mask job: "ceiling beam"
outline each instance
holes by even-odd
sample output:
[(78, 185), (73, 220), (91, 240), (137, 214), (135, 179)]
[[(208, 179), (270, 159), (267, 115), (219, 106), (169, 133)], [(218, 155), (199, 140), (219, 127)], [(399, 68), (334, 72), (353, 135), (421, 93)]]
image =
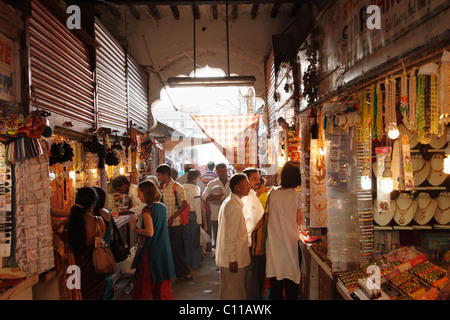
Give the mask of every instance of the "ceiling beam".
[(175, 20), (179, 20), (180, 16), (178, 8), (176, 5), (171, 5), (170, 7)]
[(155, 20), (159, 20), (161, 17), (161, 16), (157, 8), (156, 9), (156, 5), (149, 5), (147, 6), (150, 12), (150, 13)]
[(274, 3), (271, 11), (271, 18), (276, 18), (276, 16), (277, 16), (280, 4), (278, 3)]
[(200, 13), (198, 5), (195, 2), (193, 5), (192, 3), (192, 8), (194, 17), (196, 20), (200, 19)]
[(211, 10), (213, 17), (214, 20), (217, 20), (218, 18), (218, 11), (217, 6), (218, 5), (215, 4), (211, 5)]
[(234, 5), (236, 4), (232, 5), (231, 18), (232, 20), (236, 20), (238, 17), (238, 5)]
[[(192, 5), (193, 0), (93, 0), (94, 4), (103, 5), (110, 3), (118, 4), (135, 5)], [(311, 2), (311, 0), (228, 0), (228, 4), (232, 5), (245, 4), (277, 4), (288, 3), (307, 2)], [(225, 0), (200, 0), (195, 2), (196, 5), (225, 5), (227, 1)]]
[(135, 5), (131, 5), (129, 6), (131, 13), (136, 20), (140, 20), (141, 18), (139, 10), (137, 9)]
[(258, 9), (259, 5), (257, 4), (253, 4), (251, 12), (251, 17), (252, 19), (256, 19), (258, 11)]

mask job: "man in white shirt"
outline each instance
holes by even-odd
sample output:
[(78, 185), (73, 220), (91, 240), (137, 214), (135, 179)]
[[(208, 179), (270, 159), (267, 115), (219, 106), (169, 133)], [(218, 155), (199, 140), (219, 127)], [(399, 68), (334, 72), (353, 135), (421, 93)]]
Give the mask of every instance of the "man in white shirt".
[[(216, 173), (218, 174), (218, 178), (215, 179), (208, 183), (207, 187), (202, 194), (202, 199), (210, 202), (211, 212), (211, 228), (208, 227), (211, 233), (208, 233), (213, 240), (215, 245), (217, 240), (218, 220), (219, 211), (222, 203), (225, 198), (229, 196), (231, 192), (227, 172), (227, 166), (223, 163), (219, 163), (216, 167)], [(222, 193), (216, 194), (213, 193), (218, 188), (222, 188)]]
[(219, 221), (216, 251), (216, 263), (220, 270), (220, 299), (227, 300), (246, 300), (245, 285), (245, 272), (246, 268), (250, 263), (250, 254), (248, 248), (248, 235), (244, 217), (242, 197), (247, 196), (250, 190), (250, 184), (245, 174), (240, 173), (232, 176), (230, 180), (230, 188), (232, 192), (223, 202), (219, 212)]
[[(260, 181), (259, 173), (256, 168), (246, 168), (243, 172), (247, 177), (250, 184), (250, 190), (248, 195), (242, 198), (244, 215), (248, 233), (249, 253), (251, 248), (252, 242), (251, 236), (254, 228), (262, 217), (264, 213), (264, 209), (257, 195), (255, 190), (258, 186)], [(255, 256), (251, 255), (251, 263), (246, 269), (246, 294), (247, 300), (259, 300), (263, 298), (263, 294), (265, 287), (265, 255)]]
[(119, 214), (133, 214), (140, 215), (142, 211), (146, 204), (141, 201), (138, 196), (138, 186), (134, 184), (131, 184), (127, 177), (123, 176), (116, 176), (112, 181), (112, 188), (117, 192), (128, 194), (129, 199), (131, 202), (129, 206), (129, 210), (122, 209)]

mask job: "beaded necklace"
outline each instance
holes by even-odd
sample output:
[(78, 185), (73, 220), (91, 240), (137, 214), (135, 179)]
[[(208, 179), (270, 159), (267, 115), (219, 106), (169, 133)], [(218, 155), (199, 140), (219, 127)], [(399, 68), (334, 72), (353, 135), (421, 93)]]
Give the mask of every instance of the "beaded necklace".
[(435, 135), (440, 136), (443, 134), (443, 129), (440, 129), (439, 123), (439, 119), (438, 94), (438, 83), (437, 76), (433, 74), (432, 76), (431, 74), (430, 85), (430, 133)]
[(376, 88), (376, 97), (377, 111), (378, 109), (377, 115), (376, 122), (377, 128), (378, 138), (380, 141), (382, 137), (383, 127), (383, 100), (381, 88), (380, 83), (377, 83)]
[(424, 96), (424, 78), (423, 76), (419, 74), (419, 76), (417, 80), (418, 84), (417, 95), (417, 109), (416, 114), (417, 132), (417, 136), (418, 140), (420, 143), (424, 143), (425, 139), (425, 117)]
[(408, 89), (409, 95), (408, 101), (409, 105), (409, 119), (410, 125), (408, 128), (411, 132), (415, 132), (416, 130), (416, 120), (417, 98), (417, 81), (415, 73), (415, 69), (413, 69), (410, 74), (409, 81), (409, 91)]

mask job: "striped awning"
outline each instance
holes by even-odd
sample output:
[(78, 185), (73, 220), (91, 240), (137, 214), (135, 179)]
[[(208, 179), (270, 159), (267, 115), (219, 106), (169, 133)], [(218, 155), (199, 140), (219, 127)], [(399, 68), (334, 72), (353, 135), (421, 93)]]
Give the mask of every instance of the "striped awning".
[(258, 164), (258, 140), (259, 114), (241, 114), (239, 115), (211, 115), (191, 116), (199, 126), (203, 132), (216, 146), (224, 155), (227, 160), (233, 165), (239, 173), (246, 167), (256, 167)]

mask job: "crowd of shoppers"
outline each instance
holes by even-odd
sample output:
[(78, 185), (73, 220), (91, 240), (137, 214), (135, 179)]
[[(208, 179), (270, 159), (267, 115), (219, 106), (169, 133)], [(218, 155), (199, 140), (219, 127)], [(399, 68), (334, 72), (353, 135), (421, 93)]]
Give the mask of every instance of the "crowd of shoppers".
[[(111, 185), (115, 191), (128, 194), (130, 199), (129, 210), (122, 210), (122, 214), (134, 213), (139, 219), (130, 219), (130, 227), (136, 232), (141, 250), (135, 261), (136, 270), (132, 299), (172, 299), (172, 281), (193, 281), (191, 269), (199, 268), (202, 254), (211, 254), (211, 248), (215, 248), (215, 259), (220, 275), (220, 299), (240, 299), (297, 299), (299, 294), (301, 254), (298, 245), (297, 231), (302, 219), (300, 194), (295, 190), (301, 183), (298, 163), (290, 161), (282, 168), (280, 185), (269, 190), (264, 179), (257, 168), (248, 168), (229, 177), (227, 165), (208, 163), (208, 169), (203, 174), (191, 165), (185, 166), (184, 173), (181, 177), (167, 164), (160, 165), (156, 170), (156, 177), (150, 177), (136, 186), (123, 176), (114, 178)], [(96, 275), (93, 267), (92, 256), (96, 228), (110, 245), (112, 231), (111, 214), (105, 207), (106, 192), (100, 188), (84, 187), (78, 190), (67, 228), (67, 245), (81, 271), (81, 299), (113, 299), (114, 287), (111, 276)], [(252, 233), (266, 210), (270, 212), (267, 228), (266, 253), (258, 256), (252, 254)], [(211, 243), (206, 247), (202, 246), (200, 239), (202, 228), (211, 236)], [(184, 226), (180, 215), (189, 207), (189, 221)]]

